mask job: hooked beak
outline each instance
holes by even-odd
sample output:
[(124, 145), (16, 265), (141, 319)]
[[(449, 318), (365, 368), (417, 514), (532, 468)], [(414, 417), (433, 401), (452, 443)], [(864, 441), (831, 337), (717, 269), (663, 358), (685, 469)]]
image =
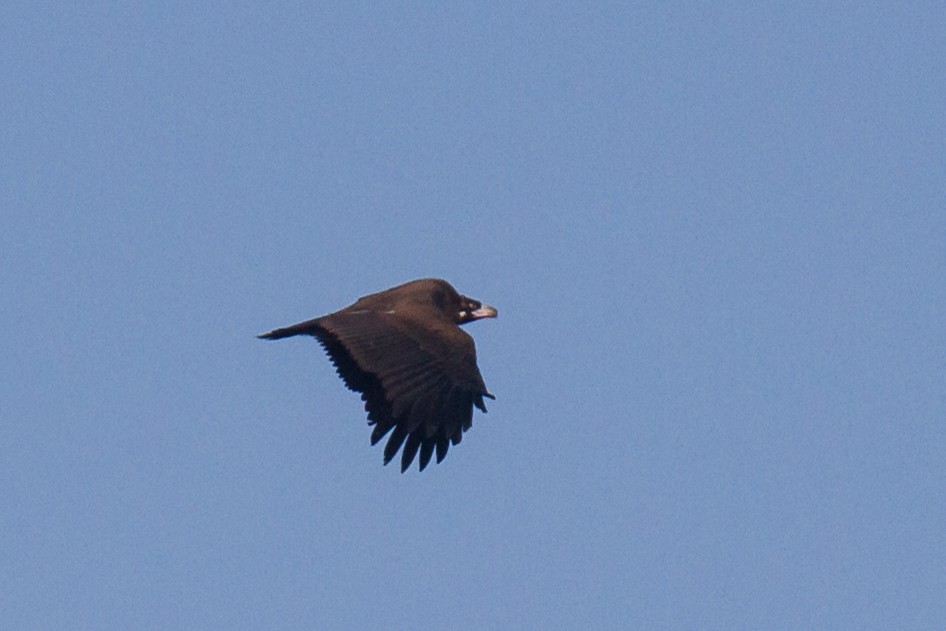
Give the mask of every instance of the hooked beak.
[(496, 318), (499, 312), (493, 307), (484, 304), (474, 311), (470, 312), (470, 319), (473, 320), (483, 318)]

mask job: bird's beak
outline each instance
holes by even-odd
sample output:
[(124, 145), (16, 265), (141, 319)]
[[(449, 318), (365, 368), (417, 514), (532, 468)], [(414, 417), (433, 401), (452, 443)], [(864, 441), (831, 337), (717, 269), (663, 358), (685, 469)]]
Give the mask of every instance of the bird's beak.
[(484, 304), (479, 308), (471, 312), (470, 313), (470, 319), (474, 320), (482, 318), (496, 318), (498, 314), (498, 310), (493, 307)]

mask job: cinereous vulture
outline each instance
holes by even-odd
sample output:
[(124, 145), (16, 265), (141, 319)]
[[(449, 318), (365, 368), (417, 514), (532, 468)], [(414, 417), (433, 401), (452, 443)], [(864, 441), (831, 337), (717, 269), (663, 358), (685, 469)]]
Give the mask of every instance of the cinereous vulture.
[(384, 449), (384, 464), (390, 462), (402, 446), (401, 471), (405, 472), (419, 452), (419, 469), (424, 470), (435, 452), (438, 464), (443, 460), (451, 444), (457, 445), (471, 425), (474, 406), (486, 413), (483, 397), (496, 398), (487, 390), (477, 364), (474, 340), (458, 326), (482, 318), (497, 317), (497, 310), (460, 294), (446, 281), (438, 279), (420, 279), (360, 298), (354, 304), (334, 313), (259, 335), (262, 339), (278, 339), (298, 335), (312, 335), (323, 346), (346, 387), (361, 394), (372, 430), (371, 445), (391, 433)]

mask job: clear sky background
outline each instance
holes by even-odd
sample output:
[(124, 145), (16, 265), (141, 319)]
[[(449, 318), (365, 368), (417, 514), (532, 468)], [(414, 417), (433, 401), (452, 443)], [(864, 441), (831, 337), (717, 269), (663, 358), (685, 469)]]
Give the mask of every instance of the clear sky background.
[[(29, 629), (939, 628), (946, 626), (946, 15), (942, 3), (553, 3), (235, 4), (222, 6), (70, 3), (5, 5), (0, 12), (0, 325), (0, 628)], [(499, 309), (500, 318), (472, 324), (482, 374), (497, 398), (442, 464), (402, 475), (371, 446), (363, 409), (313, 340), (258, 341), (255, 334), (335, 310), (367, 293), (431, 275)]]

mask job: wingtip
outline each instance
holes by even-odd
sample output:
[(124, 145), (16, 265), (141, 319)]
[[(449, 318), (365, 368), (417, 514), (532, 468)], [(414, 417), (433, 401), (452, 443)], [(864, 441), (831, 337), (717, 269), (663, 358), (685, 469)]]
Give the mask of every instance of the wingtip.
[(309, 335), (318, 336), (320, 318), (306, 321), (286, 327), (278, 328), (268, 332), (257, 335), (258, 339), (279, 339), (299, 335)]
[(260, 339), (271, 340), (280, 339), (286, 336), (287, 329), (282, 328), (280, 329), (275, 329), (268, 332), (258, 334), (255, 338)]

